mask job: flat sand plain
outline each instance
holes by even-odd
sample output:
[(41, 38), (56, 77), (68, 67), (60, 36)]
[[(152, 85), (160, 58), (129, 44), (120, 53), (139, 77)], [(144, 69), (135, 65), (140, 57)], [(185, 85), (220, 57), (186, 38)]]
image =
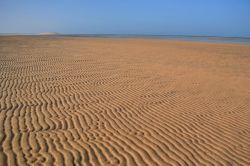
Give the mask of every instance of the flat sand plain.
[(0, 37), (0, 165), (102, 165), (189, 165), (250, 165), (250, 46), (246, 45), (190, 42), (141, 39), (120, 39), (40, 36), (34, 37)]

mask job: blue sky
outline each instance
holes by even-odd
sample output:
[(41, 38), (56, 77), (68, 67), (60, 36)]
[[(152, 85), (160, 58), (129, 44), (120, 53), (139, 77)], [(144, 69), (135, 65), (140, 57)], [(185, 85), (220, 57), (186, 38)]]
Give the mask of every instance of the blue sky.
[(196, 35), (219, 36), (227, 36), (250, 37), (250, 0), (161, 0), (0, 0), (0, 33), (29, 33), (52, 32), (75, 34), (144, 34), (167, 35)]

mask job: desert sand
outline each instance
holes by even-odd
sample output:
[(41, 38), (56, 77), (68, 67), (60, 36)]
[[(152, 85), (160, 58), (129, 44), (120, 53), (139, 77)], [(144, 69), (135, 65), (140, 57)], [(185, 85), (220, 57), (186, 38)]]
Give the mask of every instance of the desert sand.
[(193, 42), (141, 39), (124, 39), (42, 36), (14, 36), (0, 38), (0, 165), (91, 165), (95, 166), (122, 165), (199, 165), (250, 165), (250, 45)]

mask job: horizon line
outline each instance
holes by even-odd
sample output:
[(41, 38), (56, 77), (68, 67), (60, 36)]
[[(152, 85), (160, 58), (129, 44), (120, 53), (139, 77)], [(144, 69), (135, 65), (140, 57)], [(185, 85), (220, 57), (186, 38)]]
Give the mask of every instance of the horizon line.
[[(200, 37), (223, 38), (243, 38), (250, 39), (250, 35), (249, 37), (237, 36), (229, 36), (211, 35), (202, 35), (180, 34), (176, 35), (164, 34), (137, 34), (131, 33), (127, 34), (123, 33), (113, 33), (115, 34), (109, 33), (67, 33), (49, 32), (43, 32), (39, 33), (0, 33), (0, 36), (61, 36), (66, 35), (64, 36), (76, 35), (80, 35), (85, 36), (83, 35), (90, 36), (126, 36), (160, 36), (185, 37)], [(46, 34), (47, 33), (49, 34)]]

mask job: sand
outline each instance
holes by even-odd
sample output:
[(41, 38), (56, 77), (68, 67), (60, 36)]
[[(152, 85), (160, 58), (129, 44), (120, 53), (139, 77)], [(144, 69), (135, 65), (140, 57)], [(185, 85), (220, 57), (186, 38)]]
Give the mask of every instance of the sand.
[(118, 39), (67, 37), (45, 37), (41, 36), (33, 37), (0, 37), (0, 165), (104, 165), (189, 165), (250, 165), (250, 46), (246, 45), (173, 41), (142, 39)]

